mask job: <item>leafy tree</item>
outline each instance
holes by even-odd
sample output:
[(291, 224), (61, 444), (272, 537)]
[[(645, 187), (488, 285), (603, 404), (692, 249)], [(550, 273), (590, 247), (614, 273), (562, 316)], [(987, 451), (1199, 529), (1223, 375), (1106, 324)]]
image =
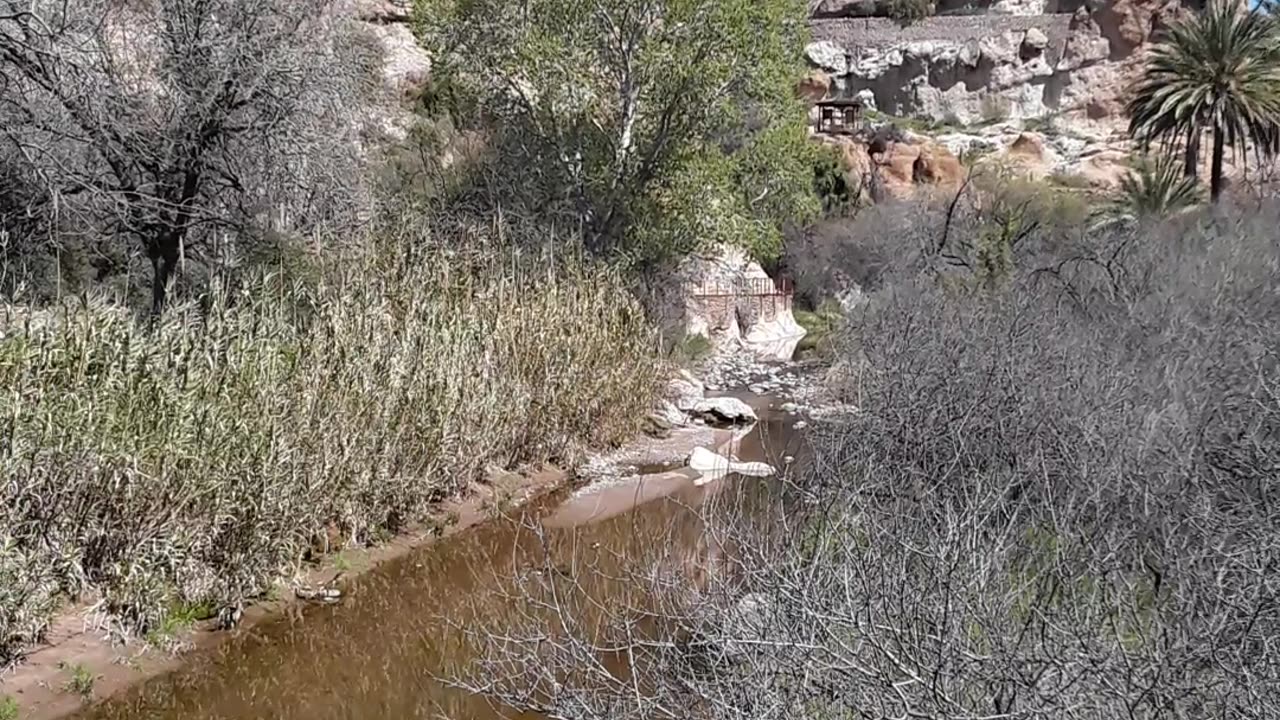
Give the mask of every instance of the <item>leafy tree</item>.
[(1143, 142), (1184, 140), (1195, 147), (1202, 127), (1212, 130), (1211, 197), (1216, 202), (1222, 192), (1224, 155), (1226, 146), (1243, 155), (1250, 149), (1261, 159), (1274, 157), (1280, 149), (1280, 36), (1272, 14), (1256, 9), (1245, 12), (1228, 0), (1212, 0), (1203, 12), (1171, 26), (1166, 37), (1154, 46), (1147, 66), (1129, 104), (1130, 133)]
[(813, 167), (813, 179), (815, 191), (822, 205), (824, 215), (831, 216), (842, 215), (856, 204), (861, 187), (851, 187), (846, 176), (846, 170), (837, 151), (827, 146), (821, 146), (815, 157)]
[(437, 74), (466, 89), (483, 112), (458, 121), (478, 121), (493, 131), (493, 143), (501, 146), (509, 192), (497, 194), (506, 209), (520, 203), (538, 217), (564, 217), (581, 229), (587, 247), (598, 253), (631, 255), (643, 263), (658, 260), (712, 239), (731, 240), (765, 256), (778, 252), (781, 221), (817, 211), (810, 183), (812, 148), (807, 139), (803, 110), (793, 93), (805, 28), (804, 7), (785, 0), (532, 0), (516, 12), (497, 0), (418, 0), (419, 35), (439, 59)]
[(933, 0), (888, 0), (888, 15), (904, 27), (922, 21), (935, 13), (935, 6)]

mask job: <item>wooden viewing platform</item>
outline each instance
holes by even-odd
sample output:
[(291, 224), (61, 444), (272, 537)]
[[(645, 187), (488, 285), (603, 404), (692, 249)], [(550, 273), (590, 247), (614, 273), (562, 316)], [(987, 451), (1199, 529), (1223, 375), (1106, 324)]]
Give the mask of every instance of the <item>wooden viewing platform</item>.
[(818, 111), (816, 131), (821, 133), (834, 134), (854, 134), (859, 128), (862, 117), (863, 106), (861, 101), (856, 99), (836, 99), (821, 101), (816, 104)]

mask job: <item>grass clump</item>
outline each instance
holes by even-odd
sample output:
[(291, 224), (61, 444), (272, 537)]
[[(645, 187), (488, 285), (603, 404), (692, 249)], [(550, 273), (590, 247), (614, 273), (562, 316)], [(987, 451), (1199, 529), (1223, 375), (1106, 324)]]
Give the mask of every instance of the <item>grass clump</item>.
[(676, 361), (684, 365), (692, 364), (709, 357), (715, 348), (706, 336), (699, 334), (691, 334), (685, 336), (673, 349), (673, 355)]
[(1051, 174), (1048, 178), (1048, 182), (1058, 187), (1075, 190), (1087, 190), (1092, 188), (1093, 184), (1091, 180), (1083, 174), (1070, 172), (1060, 170)]
[(935, 13), (935, 6), (933, 0), (888, 0), (888, 16), (904, 27), (923, 21)]
[(201, 305), (176, 306), (150, 330), (115, 305), (93, 301), (70, 302), (43, 310), (0, 308), (0, 414), (0, 474), (6, 479), (0, 497), (0, 663), (9, 664), (38, 637), (61, 598), (94, 591), (110, 627), (123, 635), (165, 628), (176, 604), (217, 606), (259, 594), (327, 542), (328, 531), (364, 544), (426, 516), (433, 504), (467, 486), (487, 466), (574, 459), (584, 447), (616, 444), (635, 430), (656, 384), (652, 334), (641, 310), (612, 271), (578, 258), (446, 246), (428, 237), (398, 237), (338, 252), (317, 253), (306, 273), (280, 271), (213, 292)]
[(65, 691), (78, 695), (85, 701), (91, 699), (96, 681), (96, 676), (83, 664), (78, 663), (73, 665), (60, 665), (61, 669), (67, 671), (70, 676), (64, 686)]
[(981, 99), (980, 110), (983, 125), (990, 125), (1007, 121), (1011, 117), (1012, 111), (1012, 102), (1006, 97), (992, 94), (988, 94)]
[(843, 315), (839, 303), (832, 300), (826, 300), (813, 310), (794, 310), (793, 314), (798, 324), (807, 332), (797, 346), (797, 353), (817, 353), (824, 354), (830, 350), (833, 338), (843, 319)]
[(151, 645), (162, 649), (171, 647), (176, 638), (183, 632), (189, 629), (197, 622), (213, 616), (215, 612), (214, 608), (208, 603), (192, 603), (178, 602), (168, 611), (158, 623), (147, 631), (146, 638)]
[(1040, 116), (1031, 117), (1024, 120), (1022, 126), (1025, 131), (1037, 132), (1046, 136), (1053, 136), (1059, 133), (1058, 119), (1056, 114), (1048, 114)]
[(7, 695), (0, 699), (0, 720), (16, 720), (19, 716), (19, 707), (17, 701), (10, 696)]

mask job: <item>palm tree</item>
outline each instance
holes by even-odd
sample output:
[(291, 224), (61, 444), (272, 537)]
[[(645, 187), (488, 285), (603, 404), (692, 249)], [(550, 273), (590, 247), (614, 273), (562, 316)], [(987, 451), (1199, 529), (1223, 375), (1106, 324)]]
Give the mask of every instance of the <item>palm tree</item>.
[(1133, 168), (1121, 182), (1120, 192), (1114, 202), (1102, 208), (1097, 228), (1119, 225), (1130, 225), (1148, 220), (1172, 215), (1195, 207), (1203, 200), (1203, 191), (1195, 178), (1186, 176), (1174, 156), (1141, 157), (1134, 164)]
[(1274, 15), (1256, 8), (1246, 11), (1230, 0), (1211, 0), (1202, 13), (1170, 26), (1167, 35), (1153, 47), (1146, 69), (1127, 108), (1130, 116), (1130, 134), (1145, 144), (1153, 141), (1198, 143), (1198, 133), (1203, 129), (1212, 130), (1211, 197), (1216, 203), (1222, 191), (1223, 162), (1226, 145), (1236, 152), (1254, 151), (1260, 159), (1274, 157), (1280, 150), (1280, 35)]

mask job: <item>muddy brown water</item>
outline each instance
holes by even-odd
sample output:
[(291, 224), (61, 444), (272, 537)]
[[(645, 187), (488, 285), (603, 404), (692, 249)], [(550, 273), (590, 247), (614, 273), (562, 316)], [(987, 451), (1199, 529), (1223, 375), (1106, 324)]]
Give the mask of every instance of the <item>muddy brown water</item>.
[[(260, 623), (209, 650), (198, 652), (176, 672), (146, 682), (76, 715), (80, 720), (293, 718), (311, 720), (335, 718), (533, 718), (494, 706), (489, 700), (449, 686), (438, 679), (463, 673), (473, 658), (464, 631), (520, 612), (519, 600), (495, 591), (523, 574), (547, 568), (567, 574), (625, 559), (672, 561), (694, 574), (711, 552), (697, 508), (712, 497), (769, 495), (772, 481), (731, 476), (695, 487), (692, 473), (676, 471), (648, 477), (644, 480), (554, 496), (514, 514), (464, 531), (451, 540), (408, 554), (353, 580), (342, 603)], [(753, 431), (738, 442), (734, 453), (742, 460), (763, 460), (781, 467), (785, 455), (804, 455), (803, 444), (786, 417), (766, 411)], [(609, 600), (629, 604), (642, 589), (615, 585), (601, 590)]]

